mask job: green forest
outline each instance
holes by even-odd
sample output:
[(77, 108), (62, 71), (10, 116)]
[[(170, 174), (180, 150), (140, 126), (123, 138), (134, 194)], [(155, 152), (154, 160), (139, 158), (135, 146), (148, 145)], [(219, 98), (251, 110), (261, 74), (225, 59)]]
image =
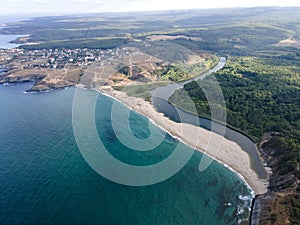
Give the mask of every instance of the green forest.
[[(300, 73), (300, 64), (298, 58), (290, 59), (275, 58), (249, 57), (229, 57), (226, 66), (221, 70), (214, 74), (221, 86), (226, 104), (227, 112), (227, 123), (236, 129), (245, 133), (256, 141), (260, 140), (262, 136), (265, 132), (271, 132), (277, 134), (273, 141), (280, 143), (278, 154), (285, 154), (279, 169), (282, 174), (297, 170), (297, 162), (300, 162)], [(197, 82), (194, 81), (185, 85), (183, 89), (176, 91), (169, 100), (173, 104), (188, 111), (191, 105), (195, 105), (199, 116), (210, 117), (210, 109), (205, 95)], [(208, 77), (200, 82), (202, 87), (209, 87), (213, 81), (212, 77)]]

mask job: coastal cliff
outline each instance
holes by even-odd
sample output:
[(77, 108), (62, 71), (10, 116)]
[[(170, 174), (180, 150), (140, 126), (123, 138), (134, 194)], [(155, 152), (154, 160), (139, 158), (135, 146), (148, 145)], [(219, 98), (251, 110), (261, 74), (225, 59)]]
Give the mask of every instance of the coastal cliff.
[(283, 173), (280, 168), (282, 160), (285, 160), (282, 147), (276, 142), (276, 138), (274, 136), (261, 142), (260, 149), (261, 153), (267, 165), (272, 168), (272, 174), (270, 177), (269, 190), (266, 194), (257, 195), (253, 201), (251, 215), (250, 225), (267, 225), (276, 224), (280, 225), (287, 224), (300, 224), (300, 188), (299, 179), (295, 176), (294, 172)]
[(33, 69), (29, 70), (22, 70), (15, 68), (11, 68), (5, 73), (0, 76), (0, 84), (7, 83), (34, 82), (33, 86), (27, 91), (34, 91), (38, 92), (56, 89), (64, 88), (69, 86), (73, 86), (77, 84), (82, 70), (72, 68), (67, 70), (63, 69), (53, 70)]
[(8, 74), (1, 77), (0, 78), (0, 83), (11, 83), (28, 82), (36, 82), (44, 78), (46, 76), (42, 74), (25, 74), (21, 75), (11, 76)]

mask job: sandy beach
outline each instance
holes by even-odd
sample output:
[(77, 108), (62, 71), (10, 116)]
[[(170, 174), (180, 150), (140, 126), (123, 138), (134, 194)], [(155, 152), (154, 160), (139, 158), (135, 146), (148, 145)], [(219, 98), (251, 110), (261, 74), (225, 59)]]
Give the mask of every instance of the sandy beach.
[[(179, 139), (193, 148), (206, 154), (216, 160), (224, 164), (228, 167), (232, 169), (244, 178), (244, 179), (254, 192), (256, 194), (262, 194), (267, 192), (268, 181), (259, 179), (255, 171), (251, 169), (250, 163), (250, 159), (247, 153), (241, 149), (241, 147), (234, 142), (227, 139), (219, 135), (200, 127), (197, 127), (193, 125), (184, 123), (177, 123), (164, 116), (162, 113), (157, 112), (150, 102), (145, 101), (144, 99), (127, 96), (126, 93), (114, 90), (110, 87), (106, 86), (107, 87), (101, 87), (98, 91), (108, 95), (118, 100), (137, 112), (142, 114), (152, 120), (156, 124), (168, 132), (173, 136)], [(208, 143), (213, 148), (207, 148)], [(213, 142), (214, 139), (219, 141)], [(214, 151), (218, 148), (218, 152)]]

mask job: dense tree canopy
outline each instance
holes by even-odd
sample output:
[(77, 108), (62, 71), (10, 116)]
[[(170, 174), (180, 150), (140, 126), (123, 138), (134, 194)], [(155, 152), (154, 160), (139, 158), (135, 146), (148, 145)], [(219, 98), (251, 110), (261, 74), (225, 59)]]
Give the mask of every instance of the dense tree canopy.
[[(299, 138), (300, 130), (300, 79), (299, 68), (294, 57), (292, 64), (291, 60), (283, 59), (254, 57), (230, 57), (226, 65), (222, 70), (218, 71), (215, 75), (222, 89), (227, 109), (227, 121), (230, 125), (247, 134), (257, 140), (266, 132), (277, 132), (278, 134), (273, 141), (280, 143), (281, 151), (285, 156), (281, 165), (281, 172), (285, 173), (296, 170), (297, 162), (300, 162), (300, 142)], [(195, 81), (185, 85), (184, 89), (177, 91), (170, 97), (170, 102), (188, 111), (191, 104), (195, 105), (199, 116), (210, 116), (210, 108), (205, 96), (199, 85)], [(208, 77), (201, 82), (201, 86), (211, 87), (212, 77)], [(184, 92), (187, 92), (190, 97), (191, 101), (185, 96)]]

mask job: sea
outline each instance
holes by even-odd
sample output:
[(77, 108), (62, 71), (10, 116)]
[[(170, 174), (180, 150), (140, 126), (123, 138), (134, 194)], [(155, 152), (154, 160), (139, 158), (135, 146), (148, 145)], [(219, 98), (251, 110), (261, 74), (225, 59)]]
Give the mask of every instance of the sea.
[[(251, 191), (245, 183), (233, 172), (219, 163), (214, 161), (204, 172), (199, 172), (198, 167), (202, 154), (196, 150), (186, 165), (173, 176), (159, 183), (145, 186), (130, 186), (116, 183), (105, 178), (90, 167), (83, 157), (76, 143), (72, 122), (72, 108), (76, 88), (71, 88), (40, 93), (25, 93), (32, 83), (0, 85), (0, 224), (101, 224), (105, 225), (142, 224), (172, 225), (177, 224), (183, 225), (188, 224), (236, 224), (249, 216), (249, 209), (252, 197)], [(98, 132), (103, 144), (113, 156), (121, 161), (134, 165), (154, 164), (171, 155), (179, 141), (167, 134), (161, 144), (154, 149), (146, 152), (131, 151), (118, 140), (111, 123), (111, 113), (113, 104), (119, 104), (118, 111), (114, 113), (114, 125), (123, 126), (123, 116), (129, 108), (104, 95), (98, 95), (95, 111), (95, 119)], [(141, 138), (146, 138), (149, 133), (149, 120), (140, 114), (130, 111), (130, 129)], [(190, 150), (188, 146), (182, 145), (182, 152)], [(160, 134), (162, 130), (158, 128), (152, 132)]]
[[(88, 163), (78, 143), (74, 130), (74, 120), (73, 116), (74, 102), (78, 89), (74, 87), (39, 93), (26, 93), (33, 83), (0, 84), (0, 224), (31, 224), (134, 225), (203, 225), (238, 224), (247, 223), (253, 194), (251, 190), (241, 177), (225, 166), (215, 161), (205, 170), (200, 172), (198, 167), (203, 154), (190, 148), (156, 126), (147, 118), (129, 109), (124, 105), (105, 95), (97, 94), (94, 110), (95, 114), (94, 120), (98, 138), (108, 153), (117, 160), (126, 164), (138, 167), (154, 165), (170, 157), (179, 149), (183, 156), (192, 152), (190, 159), (173, 175), (153, 184), (137, 185), (130, 185), (115, 181), (103, 175)], [(152, 135), (159, 137), (163, 135), (159, 144), (147, 151), (139, 151), (129, 148), (120, 138), (117, 127), (124, 128), (124, 117), (128, 114), (128, 128), (133, 136), (125, 135), (125, 139), (130, 142), (130, 137), (145, 140)], [(95, 97), (95, 92), (91, 90), (85, 90), (86, 101)], [(112, 165), (107, 165), (110, 169), (115, 169)], [(167, 166), (172, 168), (172, 162)], [(158, 170), (157, 175), (163, 172)]]
[[(1, 35), (0, 33), (0, 49), (6, 49), (15, 48), (19, 46), (19, 44), (11, 43), (10, 42), (15, 40), (20, 37), (28, 36), (27, 34), (13, 35)], [(20, 21), (29, 20), (31, 16), (27, 15), (0, 15), (0, 30), (6, 27), (7, 25), (7, 24)]]

